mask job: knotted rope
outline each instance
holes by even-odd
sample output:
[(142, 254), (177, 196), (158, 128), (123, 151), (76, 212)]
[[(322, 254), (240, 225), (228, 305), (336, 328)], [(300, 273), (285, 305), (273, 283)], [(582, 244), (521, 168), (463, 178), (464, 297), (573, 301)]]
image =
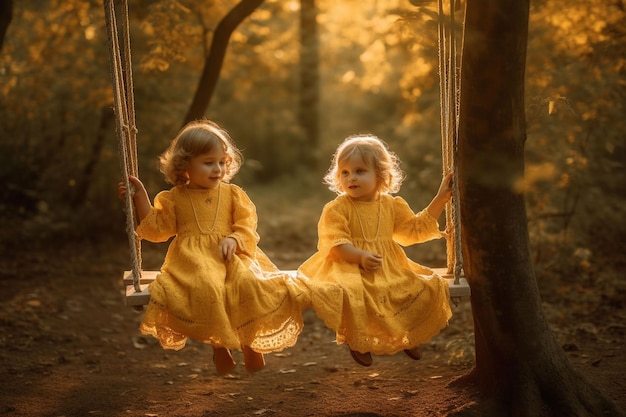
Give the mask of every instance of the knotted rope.
[(444, 11), (443, 0), (438, 0), (439, 13), (438, 32), (438, 58), (440, 81), (440, 99), (443, 176), (453, 173), (453, 181), (452, 200), (446, 204), (446, 234), (447, 266), (449, 274), (454, 274), (454, 283), (458, 285), (460, 281), (460, 277), (463, 273), (463, 265), (461, 247), (460, 213), (458, 179), (458, 172), (456, 168), (458, 145), (458, 123), (460, 88), (458, 87), (459, 71), (456, 43), (454, 8), (454, 0), (450, 0), (450, 12), (447, 21)]
[(126, 228), (130, 247), (133, 279), (133, 285), (136, 291), (140, 293), (141, 263), (141, 242), (134, 230), (137, 224), (129, 179), (129, 175), (138, 177), (137, 146), (136, 142), (137, 132), (135, 117), (130, 40), (130, 34), (128, 8), (127, 0), (122, 0), (123, 33), (121, 34), (124, 52), (123, 60), (120, 48), (120, 34), (118, 30), (114, 0), (104, 0), (104, 6), (110, 54), (110, 70), (113, 88), (114, 102), (114, 109), (116, 116), (116, 131), (121, 172), (127, 191), (125, 200)]

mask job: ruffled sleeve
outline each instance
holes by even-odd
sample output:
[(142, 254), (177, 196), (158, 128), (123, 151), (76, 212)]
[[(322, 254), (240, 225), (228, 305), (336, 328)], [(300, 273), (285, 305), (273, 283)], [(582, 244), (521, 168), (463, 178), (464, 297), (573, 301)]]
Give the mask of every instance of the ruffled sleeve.
[(436, 219), (431, 216), (429, 212), (425, 209), (421, 211), (416, 215), (405, 200), (400, 197), (394, 197), (393, 206), (395, 220), (394, 225), (393, 239), (401, 245), (406, 246), (431, 240), (443, 237), (443, 233), (439, 229), (439, 225)]
[(142, 239), (154, 242), (162, 242), (166, 241), (177, 233), (177, 227), (174, 198), (172, 190), (161, 191), (155, 198), (154, 204), (147, 216), (141, 221), (136, 230), (138, 236)]
[(235, 185), (231, 184), (233, 204), (233, 223), (232, 228), (233, 232), (228, 237), (234, 238), (237, 242), (239, 251), (251, 256), (255, 254), (257, 245), (260, 239), (257, 230), (257, 217), (256, 208), (253, 203), (243, 189)]
[(336, 199), (326, 204), (323, 209), (318, 225), (318, 250), (322, 256), (326, 257), (332, 248), (341, 244), (352, 243), (351, 235), (349, 227), (349, 223), (345, 206), (340, 203), (340, 200)]

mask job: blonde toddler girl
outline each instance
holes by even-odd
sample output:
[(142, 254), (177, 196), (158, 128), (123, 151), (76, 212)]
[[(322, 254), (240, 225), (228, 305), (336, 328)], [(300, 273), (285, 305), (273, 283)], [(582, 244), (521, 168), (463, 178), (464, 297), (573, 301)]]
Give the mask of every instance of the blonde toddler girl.
[(302, 264), (298, 270), (300, 277), (310, 279), (312, 289), (319, 283), (335, 284), (342, 288), (343, 297), (317, 297), (312, 293), (312, 305), (318, 315), (336, 334), (337, 343), (346, 343), (354, 360), (365, 367), (372, 364), (372, 354), (394, 354), (403, 350), (412, 360), (421, 358), (419, 346), (433, 337), (446, 325), (451, 314), (447, 282), (428, 268), (411, 261), (400, 247), (442, 237), (437, 220), (451, 196), (451, 174), (444, 178), (436, 195), (427, 208), (415, 214), (403, 198), (390, 195), (398, 191), (404, 177), (398, 159), (381, 139), (371, 135), (350, 136), (338, 147), (324, 182), (339, 195), (324, 207), (318, 225), (318, 252)]

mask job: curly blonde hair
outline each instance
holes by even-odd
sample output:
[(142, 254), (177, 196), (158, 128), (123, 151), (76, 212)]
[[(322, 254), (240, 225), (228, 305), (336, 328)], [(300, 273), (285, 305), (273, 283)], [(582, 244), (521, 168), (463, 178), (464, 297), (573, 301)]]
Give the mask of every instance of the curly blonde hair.
[(400, 168), (400, 160), (397, 155), (389, 150), (387, 144), (381, 139), (374, 135), (364, 134), (348, 136), (339, 146), (333, 156), (330, 168), (324, 178), (324, 183), (328, 185), (330, 190), (338, 194), (342, 194), (346, 191), (341, 187), (339, 166), (346, 160), (355, 155), (360, 155), (365, 163), (372, 167), (375, 171), (378, 179), (378, 192), (390, 194), (398, 192), (405, 178), (405, 174)]
[(167, 149), (159, 158), (159, 169), (164, 175), (167, 182), (174, 185), (182, 185), (187, 184), (189, 180), (187, 172), (189, 168), (191, 158), (212, 151), (217, 146), (221, 146), (227, 157), (226, 164), (226, 172), (223, 179), (226, 182), (230, 181), (243, 165), (243, 156), (241, 152), (236, 146), (227, 132), (214, 122), (207, 120), (198, 120), (190, 122), (183, 127)]

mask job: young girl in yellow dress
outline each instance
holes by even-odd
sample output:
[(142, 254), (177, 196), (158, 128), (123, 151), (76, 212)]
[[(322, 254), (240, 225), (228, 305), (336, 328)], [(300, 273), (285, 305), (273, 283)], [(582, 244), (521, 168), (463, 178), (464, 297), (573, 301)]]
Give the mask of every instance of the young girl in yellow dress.
[[(156, 337), (164, 349), (182, 349), (189, 338), (211, 344), (214, 350), (213, 359), (218, 373), (223, 374), (231, 371), (236, 365), (229, 350), (242, 349), (246, 369), (254, 373), (265, 366), (263, 354), (294, 345), (302, 328), (300, 299), (304, 299), (289, 276), (281, 272), (258, 247), (256, 208), (243, 190), (228, 181), (239, 171), (243, 158), (227, 133), (216, 124), (207, 120), (192, 122), (183, 128), (160, 159), (160, 167), (166, 179), (174, 187), (157, 195), (152, 206), (144, 185), (135, 177), (129, 178), (134, 190), (133, 199), (140, 222), (136, 230), (140, 238), (154, 242), (163, 242), (174, 236), (157, 279), (150, 286), (151, 298), (140, 326), (141, 332)], [(119, 186), (119, 195), (123, 198), (126, 188), (122, 182)]]
[(337, 343), (346, 343), (354, 360), (365, 367), (372, 364), (372, 354), (394, 354), (402, 350), (414, 360), (421, 358), (419, 345), (425, 343), (446, 326), (451, 314), (447, 282), (428, 268), (411, 261), (400, 247), (442, 237), (437, 220), (451, 196), (451, 174), (444, 178), (436, 195), (428, 207), (416, 215), (403, 198), (389, 195), (398, 191), (404, 177), (397, 158), (378, 137), (368, 135), (349, 136), (337, 149), (324, 182), (339, 196), (324, 206), (318, 226), (318, 252), (302, 264), (298, 270), (300, 277), (310, 279), (312, 289), (319, 282), (338, 284), (343, 290), (343, 298), (321, 298), (311, 294), (312, 307), (327, 326), (335, 331)]

